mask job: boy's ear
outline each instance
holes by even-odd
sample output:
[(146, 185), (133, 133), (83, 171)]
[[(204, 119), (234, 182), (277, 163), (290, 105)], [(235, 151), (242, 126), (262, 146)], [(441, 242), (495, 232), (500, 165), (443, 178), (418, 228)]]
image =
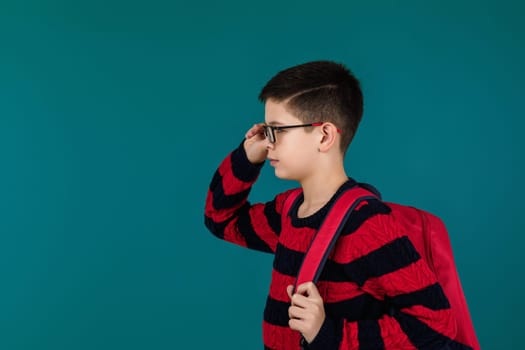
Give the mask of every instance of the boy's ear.
[(322, 135), (319, 145), (319, 151), (322, 152), (326, 152), (332, 148), (336, 143), (337, 136), (338, 132), (336, 127), (334, 124), (327, 122), (328, 123), (324, 123), (320, 128), (320, 131)]

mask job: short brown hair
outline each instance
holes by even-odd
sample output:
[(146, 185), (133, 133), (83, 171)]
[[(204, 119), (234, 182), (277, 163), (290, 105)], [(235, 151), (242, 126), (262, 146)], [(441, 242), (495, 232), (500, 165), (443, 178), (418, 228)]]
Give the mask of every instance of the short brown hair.
[(287, 106), (292, 114), (305, 122), (331, 122), (342, 131), (341, 136), (341, 152), (345, 153), (355, 134), (363, 114), (363, 97), (359, 82), (347, 68), (342, 64), (330, 61), (314, 61), (291, 67), (279, 72), (264, 86), (259, 96), (259, 100), (265, 102), (270, 99), (279, 102), (287, 101)]

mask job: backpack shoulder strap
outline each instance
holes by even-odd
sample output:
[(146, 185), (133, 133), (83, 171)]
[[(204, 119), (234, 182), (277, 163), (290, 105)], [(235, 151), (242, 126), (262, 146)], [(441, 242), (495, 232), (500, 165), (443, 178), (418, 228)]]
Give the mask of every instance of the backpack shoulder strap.
[(310, 281), (316, 283), (322, 271), (327, 259), (333, 248), (345, 224), (353, 210), (364, 200), (377, 198), (377, 196), (369, 191), (359, 187), (355, 187), (342, 193), (336, 199), (322, 223), (320, 228), (312, 240), (301, 265), (294, 286), (294, 290), (301, 284)]

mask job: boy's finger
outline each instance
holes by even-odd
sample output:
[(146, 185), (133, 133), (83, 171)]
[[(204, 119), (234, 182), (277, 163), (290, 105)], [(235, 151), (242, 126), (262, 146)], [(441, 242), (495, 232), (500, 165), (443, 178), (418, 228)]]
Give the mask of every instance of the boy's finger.
[(317, 288), (313, 282), (307, 282), (298, 286), (297, 289), (296, 293), (309, 297), (314, 298), (321, 298), (321, 297)]
[(308, 308), (312, 303), (312, 301), (307, 297), (303, 295), (297, 293), (293, 295), (291, 299), (291, 304), (302, 308)]
[(309, 303), (309, 302), (308, 298), (300, 294), (296, 293), (292, 294), (293, 292), (293, 285), (289, 285), (288, 287), (287, 285), (287, 293), (290, 299), (293, 306), (297, 306), (303, 308), (307, 307)]
[(289, 318), (300, 319), (305, 319), (308, 315), (308, 311), (302, 308), (295, 306), (290, 306), (288, 310), (288, 314)]
[(299, 319), (295, 319), (291, 318), (288, 323), (290, 328), (293, 330), (298, 331), (302, 333), (306, 326), (304, 321)]
[(263, 124), (255, 124), (248, 130), (247, 134), (254, 135), (260, 133), (261, 133)]
[(293, 294), (293, 285), (288, 285), (286, 289), (288, 295), (291, 300), (293, 296), (292, 292)]

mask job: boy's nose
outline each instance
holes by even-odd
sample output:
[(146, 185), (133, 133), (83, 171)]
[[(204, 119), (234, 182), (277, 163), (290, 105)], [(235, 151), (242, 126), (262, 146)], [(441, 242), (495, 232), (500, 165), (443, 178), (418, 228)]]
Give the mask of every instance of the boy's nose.
[(269, 149), (273, 149), (274, 147), (274, 143), (271, 143), (267, 137), (265, 137), (266, 148)]

